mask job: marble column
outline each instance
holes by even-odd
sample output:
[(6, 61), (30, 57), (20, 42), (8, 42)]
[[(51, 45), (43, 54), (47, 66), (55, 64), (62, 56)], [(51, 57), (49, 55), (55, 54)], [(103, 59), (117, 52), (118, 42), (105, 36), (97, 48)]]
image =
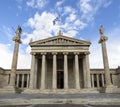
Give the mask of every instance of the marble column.
[(91, 75), (92, 87), (94, 88), (95, 87), (94, 84), (94, 74)]
[(75, 55), (75, 85), (76, 89), (80, 89), (80, 85), (79, 72), (79, 58), (78, 57), (79, 53), (74, 53)]
[(102, 81), (102, 85), (104, 88), (104, 74), (101, 74)]
[(27, 88), (29, 88), (29, 74), (27, 74)]
[(22, 74), (22, 88), (24, 88), (24, 74)]
[(17, 84), (16, 84), (18, 88), (19, 86), (19, 74), (17, 74)]
[(97, 84), (97, 88), (99, 88), (100, 87), (99, 82), (99, 74), (96, 74)]
[(14, 38), (13, 36), (13, 41), (15, 41), (14, 51), (13, 54), (12, 65), (10, 75), (11, 73), (10, 77), (10, 81), (9, 86), (15, 87), (16, 73), (17, 66), (18, 58), (19, 44), (21, 43), (21, 39), (19, 38), (21, 38), (21, 34), (22, 30), (20, 26), (19, 25), (16, 32), (16, 36)]
[(30, 86), (28, 86), (32, 89), (34, 89), (34, 78), (35, 72), (34, 74), (35, 68), (35, 57), (36, 53), (32, 53), (31, 68), (30, 75)]
[(110, 73), (109, 66), (107, 53), (106, 44), (105, 42), (108, 40), (108, 37), (104, 36), (104, 30), (102, 26), (101, 26), (99, 30), (100, 32), (100, 38), (99, 43), (101, 43), (102, 49), (103, 59), (104, 67), (105, 75), (106, 87), (111, 85), (112, 83), (111, 84)]
[(84, 81), (84, 87), (87, 88), (91, 88), (91, 81), (90, 74), (89, 61), (89, 52), (85, 52), (84, 54), (83, 61), (83, 67)]
[(57, 87), (57, 60), (56, 62), (57, 58), (56, 57), (57, 53), (52, 53), (53, 55), (53, 79), (52, 83), (53, 87), (51, 88), (56, 89)]
[(46, 68), (45, 70), (46, 66), (46, 53), (41, 53), (42, 55), (42, 64), (41, 77), (41, 88), (42, 90), (45, 89), (45, 74)]
[(68, 58), (67, 57), (68, 53), (67, 52), (62, 54), (64, 54), (64, 89), (68, 89)]
[(38, 58), (36, 56), (35, 60), (35, 64), (34, 68), (35, 66), (34, 71), (34, 89), (37, 89), (37, 78), (38, 74), (37, 76), (38, 72)]

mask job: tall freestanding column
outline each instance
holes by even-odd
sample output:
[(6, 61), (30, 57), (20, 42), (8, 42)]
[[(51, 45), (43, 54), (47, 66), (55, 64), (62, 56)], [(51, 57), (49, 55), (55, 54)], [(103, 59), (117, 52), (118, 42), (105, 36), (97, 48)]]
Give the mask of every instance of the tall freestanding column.
[(21, 37), (22, 29), (19, 25), (16, 31), (16, 35), (17, 36), (13, 37), (13, 41), (15, 41), (14, 51), (13, 56), (12, 65), (11, 70), (10, 81), (9, 86), (11, 86), (15, 87), (16, 71), (17, 67), (18, 56), (19, 46), (19, 45), (21, 42)]
[(106, 47), (106, 43), (105, 43), (108, 39), (108, 37), (104, 36), (104, 30), (102, 25), (99, 30), (100, 34), (100, 38), (99, 43), (101, 43), (102, 49), (103, 58), (104, 68), (105, 75), (106, 87), (110, 85), (111, 85), (111, 81), (109, 67), (108, 59)]

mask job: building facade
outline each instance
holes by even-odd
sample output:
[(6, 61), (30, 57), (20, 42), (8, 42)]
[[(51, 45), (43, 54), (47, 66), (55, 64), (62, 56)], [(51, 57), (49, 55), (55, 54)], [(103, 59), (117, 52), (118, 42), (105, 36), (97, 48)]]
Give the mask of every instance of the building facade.
[[(56, 92), (75, 93), (79, 92), (84, 93), (88, 92), (89, 93), (103, 92), (106, 86), (105, 69), (90, 69), (89, 64), (89, 56), (90, 52), (89, 51), (89, 47), (91, 43), (89, 41), (79, 40), (74, 38), (63, 36), (62, 32), (60, 30), (57, 36), (56, 36), (41, 40), (33, 42), (30, 42), (31, 50), (31, 54), (32, 58), (31, 63), (31, 69), (19, 69), (15, 71), (15, 78), (12, 78), (15, 83), (15, 87), (25, 93), (33, 93)], [(114, 91), (112, 90), (114, 89), (116, 93), (120, 93), (120, 67), (117, 67), (119, 68), (109, 70), (110, 74), (110, 79), (112, 88), (110, 88), (110, 92)], [(4, 90), (4, 87), (10, 84), (11, 78), (11, 71), (10, 69), (6, 69), (0, 68), (0, 88)]]

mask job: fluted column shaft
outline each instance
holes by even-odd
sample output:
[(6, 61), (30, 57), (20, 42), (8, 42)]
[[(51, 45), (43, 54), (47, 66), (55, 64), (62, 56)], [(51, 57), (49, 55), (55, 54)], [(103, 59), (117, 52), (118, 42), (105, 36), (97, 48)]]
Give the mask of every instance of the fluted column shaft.
[(42, 64), (41, 77), (41, 89), (45, 89), (45, 73), (46, 69), (45, 71), (46, 58), (46, 53), (42, 53)]
[(15, 41), (14, 51), (13, 56), (12, 63), (11, 70), (10, 74), (11, 72), (10, 77), (10, 81), (9, 86), (11, 86), (15, 87), (16, 73), (17, 65), (18, 57), (19, 45), (21, 42), (21, 38), (20, 40), (21, 37), (22, 29), (19, 25), (16, 31), (16, 35), (17, 36), (13, 37), (13, 41)]
[(69, 53), (63, 53), (64, 55), (64, 89), (68, 89), (68, 63), (67, 54)]
[(99, 81), (99, 74), (96, 74), (97, 82), (97, 88), (101, 87), (100, 86)]
[(56, 89), (57, 87), (57, 63), (56, 59), (57, 61), (56, 56), (57, 53), (52, 53), (53, 55), (53, 79), (52, 84), (53, 82), (52, 86), (53, 84), (53, 89)]
[(94, 82), (94, 74), (91, 75), (92, 87), (94, 88), (95, 87)]
[(100, 30), (101, 32), (101, 29), (103, 30), (102, 34), (100, 31), (100, 33), (101, 37), (100, 36), (99, 44), (100, 42), (102, 47), (103, 61), (105, 74), (105, 78), (106, 84), (105, 83), (106, 87), (112, 84), (111, 82), (110, 73), (109, 66), (107, 53), (106, 44), (105, 42), (108, 40), (108, 37), (104, 36), (104, 32), (103, 28), (102, 28), (100, 28)]
[(17, 84), (16, 84), (18, 88), (19, 86), (19, 74), (17, 74)]
[(102, 81), (102, 85), (104, 88), (104, 74), (101, 74)]
[(80, 85), (79, 76), (79, 63), (78, 54), (80, 53), (74, 53), (75, 55), (75, 85), (76, 89), (80, 89)]
[(17, 66), (18, 56), (19, 46), (19, 42), (15, 42), (14, 50), (12, 62), (11, 72), (10, 79), (10, 84), (8, 85), (12, 86), (15, 86), (16, 72)]
[(89, 52), (85, 52), (84, 54), (85, 54), (83, 58), (83, 66), (84, 72), (83, 70), (84, 76), (84, 87), (87, 88), (91, 88), (91, 81), (90, 74), (89, 61)]
[(101, 45), (102, 45), (103, 59), (104, 67), (105, 73), (106, 85), (111, 85), (112, 83), (111, 84), (110, 74), (108, 60), (107, 53), (106, 46), (105, 42), (102, 42)]
[(29, 86), (32, 90), (34, 87), (34, 78), (35, 72), (34, 74), (35, 68), (35, 53), (32, 53), (31, 68), (30, 75), (30, 86)]
[(24, 88), (24, 74), (22, 74), (22, 88)]
[(29, 74), (27, 74), (27, 88), (29, 88)]

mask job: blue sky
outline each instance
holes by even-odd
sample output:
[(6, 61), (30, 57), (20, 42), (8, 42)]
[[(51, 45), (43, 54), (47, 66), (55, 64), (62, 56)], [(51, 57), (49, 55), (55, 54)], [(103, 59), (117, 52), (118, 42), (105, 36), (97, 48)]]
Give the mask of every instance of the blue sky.
[[(32, 38), (34, 40), (33, 41), (53, 36), (55, 36), (59, 30), (60, 29), (62, 30), (64, 35), (80, 39), (86, 40), (90, 40), (92, 44), (91, 43), (90, 50), (91, 54), (90, 55), (90, 67), (93, 68), (101, 68), (103, 67), (102, 58), (101, 46), (98, 42), (100, 36), (99, 33), (99, 29), (100, 25), (103, 25), (105, 30), (105, 35), (107, 35), (109, 39), (107, 42), (108, 56), (109, 60), (109, 64), (111, 68), (115, 68), (119, 65), (120, 65), (120, 30), (120, 0), (0, 0), (0, 55), (0, 67), (7, 68), (11, 68), (13, 50), (14, 46), (14, 42), (12, 41), (12, 37), (15, 36), (15, 31), (18, 25), (22, 26), (23, 31), (21, 37), (23, 43), (20, 45), (19, 54), (18, 64), (18, 68), (30, 68), (31, 59), (30, 52), (29, 42)], [(60, 21), (56, 21), (55, 27), (53, 24), (53, 20), (60, 15)]]

